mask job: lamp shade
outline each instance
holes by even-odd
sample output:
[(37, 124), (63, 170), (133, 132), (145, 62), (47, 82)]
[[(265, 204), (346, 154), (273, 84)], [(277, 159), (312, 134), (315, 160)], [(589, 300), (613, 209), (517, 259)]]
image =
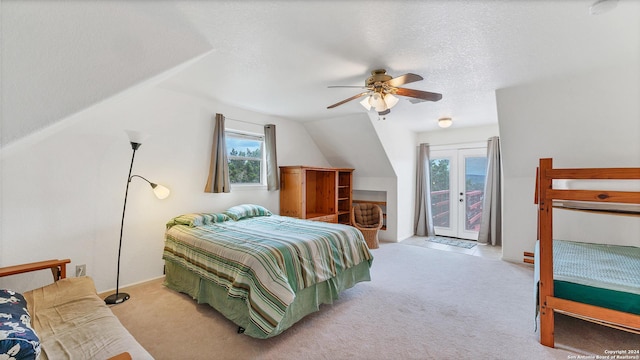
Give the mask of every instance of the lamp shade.
[(384, 100), (388, 109), (390, 109), (396, 105), (398, 103), (399, 99), (393, 95), (389, 93), (384, 96)]
[(370, 102), (371, 106), (375, 108), (376, 112), (383, 112), (383, 111), (387, 110), (387, 106), (383, 98), (380, 93), (374, 93), (370, 98)]
[(364, 98), (360, 103), (368, 112), (371, 108), (370, 99), (370, 96), (368, 96)]
[(389, 93), (385, 94), (382, 92), (375, 92), (370, 95), (364, 98), (360, 103), (368, 112), (372, 107), (379, 113), (387, 111), (396, 105), (400, 101), (397, 97)]
[(164, 186), (162, 185), (151, 183), (151, 186), (156, 197), (161, 200), (167, 198), (170, 194), (170, 190)]
[(150, 136), (147, 134), (145, 134), (141, 132), (132, 130), (125, 130), (129, 138), (129, 141), (132, 143), (142, 144), (144, 140), (145, 140)]

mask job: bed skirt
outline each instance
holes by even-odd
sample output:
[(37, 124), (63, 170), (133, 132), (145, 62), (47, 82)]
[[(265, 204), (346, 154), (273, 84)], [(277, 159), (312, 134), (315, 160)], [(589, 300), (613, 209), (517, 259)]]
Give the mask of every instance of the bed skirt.
[(200, 278), (198, 275), (171, 261), (165, 261), (166, 273), (164, 285), (173, 290), (190, 295), (199, 303), (204, 303), (208, 304), (237, 325), (245, 329), (244, 333), (255, 338), (269, 338), (280, 334), (308, 314), (318, 311), (321, 304), (330, 304), (339, 297), (339, 293), (362, 281), (370, 281), (369, 263), (365, 261), (351, 268), (344, 270), (335, 277), (303, 289), (297, 292), (295, 299), (288, 307), (283, 318), (275, 329), (267, 335), (258, 327), (250, 321), (247, 303), (243, 299), (228, 297), (226, 289), (208, 280)]

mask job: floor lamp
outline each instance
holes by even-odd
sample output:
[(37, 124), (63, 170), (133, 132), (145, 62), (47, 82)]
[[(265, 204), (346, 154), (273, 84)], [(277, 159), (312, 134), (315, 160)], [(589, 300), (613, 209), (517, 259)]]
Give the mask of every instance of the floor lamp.
[(121, 224), (119, 244), (118, 252), (117, 271), (116, 290), (115, 294), (110, 295), (104, 299), (106, 304), (119, 304), (129, 299), (131, 295), (119, 292), (119, 283), (120, 263), (122, 244), (123, 230), (126, 207), (129, 185), (134, 177), (140, 178), (149, 183), (154, 192), (155, 196), (159, 199), (164, 199), (169, 196), (170, 192), (168, 188), (151, 182), (142, 176), (136, 175), (131, 175), (136, 151), (141, 145), (141, 141), (133, 139), (139, 134), (132, 132), (129, 133), (130, 142), (133, 152), (128, 176), (127, 180)]

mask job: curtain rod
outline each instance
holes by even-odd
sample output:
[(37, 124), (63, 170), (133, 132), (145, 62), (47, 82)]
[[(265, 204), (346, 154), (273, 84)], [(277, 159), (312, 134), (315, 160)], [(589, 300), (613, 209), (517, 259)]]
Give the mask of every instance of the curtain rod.
[(426, 144), (428, 144), (430, 148), (437, 147), (443, 147), (464, 146), (473, 146), (482, 144), (486, 145), (486, 141), (478, 140), (480, 141), (466, 142), (453, 143), (439, 144), (440, 143), (434, 144), (435, 143), (426, 142)]
[(225, 117), (225, 119), (238, 122), (250, 124), (254, 125), (263, 126), (267, 124), (261, 124), (248, 121), (244, 120), (240, 120), (231, 118)]
[(421, 142), (423, 143), (427, 143), (430, 147), (439, 146), (462, 146), (469, 145), (482, 144), (486, 144), (486, 141), (490, 140), (493, 138), (498, 138), (499, 140), (499, 136), (491, 136), (486, 139), (488, 140), (480, 140), (464, 142), (450, 143), (443, 144), (427, 142)]

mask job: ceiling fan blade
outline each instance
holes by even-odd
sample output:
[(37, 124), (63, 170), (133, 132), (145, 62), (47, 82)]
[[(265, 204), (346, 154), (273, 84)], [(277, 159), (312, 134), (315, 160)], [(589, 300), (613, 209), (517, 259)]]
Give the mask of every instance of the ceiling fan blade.
[(405, 84), (422, 80), (424, 78), (419, 75), (411, 73), (408, 73), (391, 79), (386, 82), (389, 85), (393, 87), (397, 87)]
[(442, 94), (422, 91), (420, 90), (401, 88), (396, 88), (395, 94), (402, 96), (410, 97), (420, 99), (427, 101), (438, 101), (442, 99)]
[(343, 104), (361, 97), (369, 94), (368, 90), (367, 92), (363, 92), (361, 93), (346, 99), (339, 102), (335, 104), (328, 106), (327, 109), (331, 109)]

